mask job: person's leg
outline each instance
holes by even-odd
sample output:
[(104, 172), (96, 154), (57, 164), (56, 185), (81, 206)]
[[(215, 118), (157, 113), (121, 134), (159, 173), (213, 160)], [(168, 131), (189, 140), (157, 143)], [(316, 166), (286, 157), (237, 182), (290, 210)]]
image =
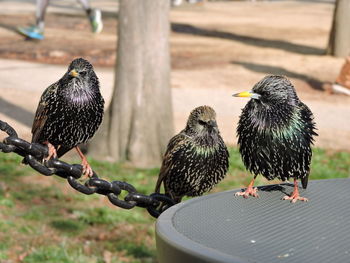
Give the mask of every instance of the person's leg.
[(44, 20), (47, 7), (49, 3), (49, 0), (37, 0), (36, 3), (36, 12), (35, 17), (36, 15), (36, 21), (35, 25), (28, 27), (19, 27), (17, 28), (18, 32), (29, 38), (39, 40), (45, 39), (43, 34), (45, 25)]
[(78, 0), (86, 11), (88, 12), (88, 10), (91, 10), (89, 0)]
[(44, 21), (47, 8), (48, 4), (49, 4), (49, 0), (37, 0), (36, 3), (36, 26), (42, 31), (44, 31)]
[(94, 33), (98, 33), (101, 32), (103, 27), (101, 10), (97, 9), (92, 9), (90, 6), (89, 0), (78, 0), (83, 7), (86, 12), (90, 22), (92, 30)]

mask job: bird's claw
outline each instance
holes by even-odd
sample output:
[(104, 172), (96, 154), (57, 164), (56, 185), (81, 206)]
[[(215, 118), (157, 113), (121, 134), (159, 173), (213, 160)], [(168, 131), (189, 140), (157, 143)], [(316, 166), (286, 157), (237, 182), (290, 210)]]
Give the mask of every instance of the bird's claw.
[(295, 203), (299, 200), (301, 201), (308, 202), (308, 199), (304, 197), (302, 197), (298, 195), (293, 195), (293, 194), (290, 196), (287, 195), (282, 198), (284, 200), (289, 200), (292, 202), (290, 203)]
[(241, 192), (237, 192), (236, 191), (235, 196), (243, 196), (244, 198), (248, 198), (249, 196), (250, 195), (254, 197), (259, 198), (259, 194), (258, 196), (257, 192), (258, 191), (257, 187), (248, 187), (245, 191)]
[(88, 163), (83, 161), (82, 164), (82, 168), (83, 166), (82, 172), (83, 176), (85, 176), (87, 178), (91, 178), (93, 175), (93, 171), (91, 167)]
[(47, 142), (43, 143), (46, 144), (48, 147), (48, 156), (44, 158), (44, 161), (49, 161), (52, 157), (57, 158), (57, 152), (55, 148), (51, 143)]

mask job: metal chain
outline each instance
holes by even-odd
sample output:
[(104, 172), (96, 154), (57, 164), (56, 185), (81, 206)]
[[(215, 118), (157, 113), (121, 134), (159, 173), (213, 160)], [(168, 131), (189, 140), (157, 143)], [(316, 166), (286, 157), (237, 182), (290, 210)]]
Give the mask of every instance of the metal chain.
[[(48, 154), (48, 150), (47, 146), (37, 143), (30, 143), (18, 137), (17, 132), (8, 124), (0, 120), (0, 129), (9, 135), (0, 144), (0, 152), (8, 153), (12, 152), (24, 157), (24, 162), (30, 165), (33, 169), (46, 176), (56, 175), (66, 179), (71, 186), (76, 190), (86, 195), (99, 194), (107, 196), (111, 203), (119, 207), (126, 209), (131, 209), (136, 206), (146, 208), (150, 215), (156, 218), (168, 208), (175, 204), (174, 200), (167, 195), (156, 193), (149, 195), (138, 193), (134, 186), (126, 182), (118, 181), (114, 181), (110, 182), (99, 178), (97, 174), (93, 171), (93, 176), (82, 185), (78, 180), (82, 175), (82, 166), (79, 164), (69, 164), (58, 159), (51, 159), (47, 161), (38, 161), (44, 159)], [(126, 191), (127, 195), (122, 199), (118, 198), (122, 191)]]

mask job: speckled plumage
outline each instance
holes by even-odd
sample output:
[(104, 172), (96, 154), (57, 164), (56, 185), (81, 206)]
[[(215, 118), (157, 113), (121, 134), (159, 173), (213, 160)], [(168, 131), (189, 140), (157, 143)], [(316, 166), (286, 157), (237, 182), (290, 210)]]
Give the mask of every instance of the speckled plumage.
[(199, 196), (212, 189), (214, 185), (224, 178), (229, 165), (228, 159), (229, 155), (227, 148), (219, 132), (216, 122), (216, 113), (210, 106), (200, 106), (192, 111), (187, 122), (185, 129), (171, 139), (168, 145), (163, 161), (155, 191), (159, 193), (162, 181), (164, 185), (165, 193), (170, 195), (176, 202), (180, 202), (183, 196)]
[(52, 144), (57, 150), (58, 158), (74, 147), (81, 143), (87, 142), (95, 133), (102, 121), (104, 105), (104, 100), (100, 92), (98, 79), (91, 64), (85, 59), (79, 58), (72, 61), (67, 71), (61, 79), (48, 87), (43, 93), (40, 100), (35, 116), (32, 129), (32, 142), (37, 142), (41, 143), (48, 142)]
[(309, 108), (303, 103), (299, 99), (293, 86), (289, 80), (282, 76), (267, 76), (257, 83), (252, 90), (253, 97), (246, 105), (242, 111), (237, 129), (239, 149), (246, 168), (256, 176), (260, 174), (269, 180), (277, 178), (284, 181), (292, 178), (297, 179), (301, 179), (303, 188), (307, 187), (310, 165), (312, 154), (311, 146), (315, 135), (315, 124), (313, 120), (313, 115)]

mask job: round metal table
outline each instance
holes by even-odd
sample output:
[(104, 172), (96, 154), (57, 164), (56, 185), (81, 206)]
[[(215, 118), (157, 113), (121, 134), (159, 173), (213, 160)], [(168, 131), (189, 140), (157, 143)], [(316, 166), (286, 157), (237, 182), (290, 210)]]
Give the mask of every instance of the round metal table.
[(235, 197), (234, 193), (241, 189), (212, 194), (186, 201), (170, 208), (160, 215), (156, 224), (156, 238), (159, 263), (167, 263), (228, 262), (232, 263), (251, 262), (271, 263), (276, 262), (343, 262), (350, 262), (350, 179), (333, 179), (329, 180), (310, 181), (307, 190), (300, 190), (300, 195), (309, 198), (309, 202), (298, 202), (294, 204), (281, 199), (284, 195), (292, 193), (292, 184), (282, 184), (259, 187), (259, 198), (249, 198)]

